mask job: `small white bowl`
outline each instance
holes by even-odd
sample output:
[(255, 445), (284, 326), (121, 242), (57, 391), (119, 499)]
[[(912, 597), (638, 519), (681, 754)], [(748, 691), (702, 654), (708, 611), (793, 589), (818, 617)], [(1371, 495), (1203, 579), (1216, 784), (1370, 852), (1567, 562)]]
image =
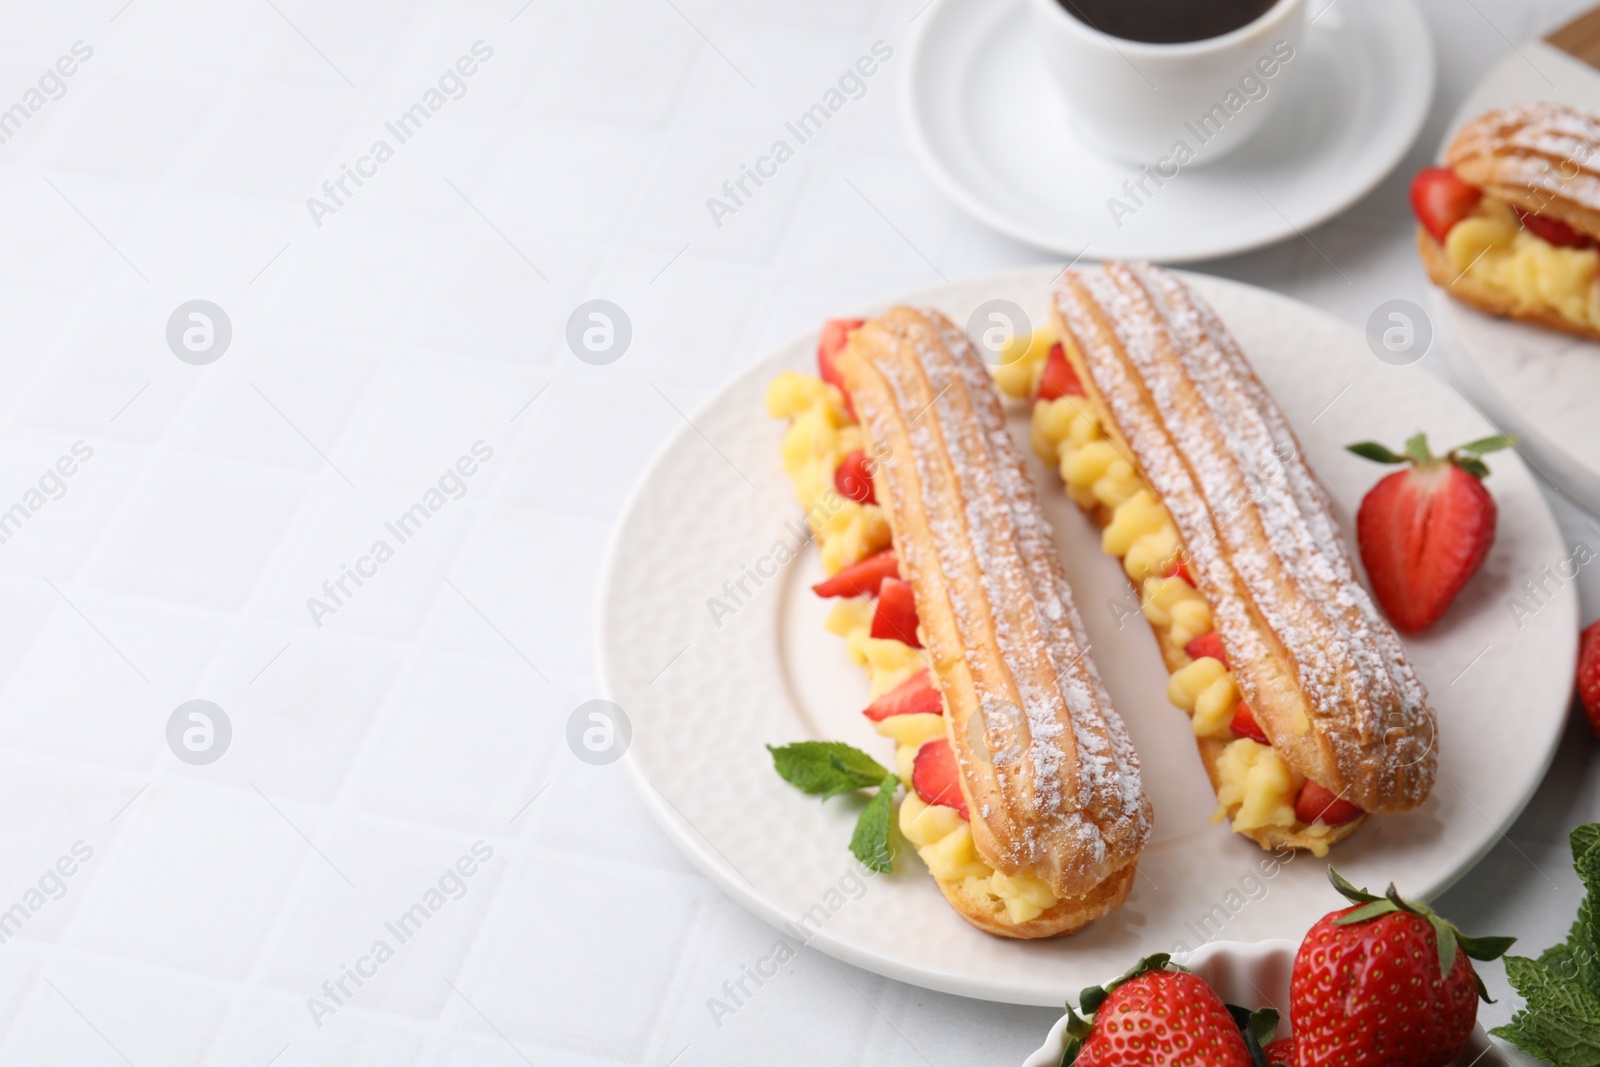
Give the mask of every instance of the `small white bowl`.
[[(1273, 1007), (1281, 1014), (1279, 1037), (1289, 1033), (1289, 989), (1297, 943), (1284, 938), (1253, 943), (1222, 941), (1208, 943), (1193, 952), (1175, 957), (1175, 961), (1189, 968), (1206, 981), (1226, 1003), (1252, 1008)], [(1480, 1024), (1475, 1028), (1466, 1051), (1451, 1067), (1513, 1067), (1539, 1063), (1502, 1044), (1492, 1043)], [(1021, 1067), (1058, 1067), (1065, 1050), (1067, 1016), (1063, 1016), (1050, 1031), (1045, 1043), (1026, 1060)]]

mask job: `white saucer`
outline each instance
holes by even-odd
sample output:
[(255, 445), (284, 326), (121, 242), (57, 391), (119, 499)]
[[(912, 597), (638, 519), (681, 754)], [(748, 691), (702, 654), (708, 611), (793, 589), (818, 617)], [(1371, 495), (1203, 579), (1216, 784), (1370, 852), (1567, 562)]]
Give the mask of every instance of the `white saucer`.
[(1247, 251), (1309, 229), (1343, 210), (1371, 190), (1399, 161), (1420, 131), (1435, 86), (1433, 46), (1424, 20), (1412, 0), (1337, 0), (1323, 8), (1314, 3), (1305, 45), (1294, 61), (1296, 79), (1277, 90), (1289, 94), (1258, 135), (1238, 152), (1210, 166), (1185, 168), (1116, 226), (1107, 203), (1139, 169), (1093, 154), (1072, 131), (1067, 108), (1034, 48), (1026, 5), (1022, 0), (936, 0), (918, 21), (901, 83), (910, 136), (924, 165), (947, 195), (976, 218), (1018, 240), (1069, 256), (1184, 262)]
[[(1440, 326), (1437, 335), (1455, 383), (1497, 426), (1522, 438), (1520, 449), (1536, 469), (1590, 513), (1600, 513), (1600, 420), (1595, 419), (1595, 397), (1600, 395), (1600, 344), (1539, 327), (1478, 313), (1430, 285), (1430, 312)], [(1550, 100), (1600, 112), (1600, 72), (1539, 40), (1524, 43), (1486, 77), (1461, 106), (1440, 148), (1439, 157), (1462, 124), (1487, 110), (1529, 100)]]
[[(868, 682), (823, 624), (830, 606), (809, 591), (822, 574), (815, 550), (796, 540), (802, 518), (779, 458), (784, 428), (764, 413), (765, 387), (783, 369), (815, 370), (814, 331), (755, 360), (698, 410), (643, 474), (613, 535), (598, 591), (597, 655), (604, 694), (632, 720), (631, 745), (622, 759), (648, 807), (677, 846), (725, 893), (800, 943), (894, 979), (970, 997), (1058, 1007), (1067, 994), (1121, 972), (1138, 956), (1215, 939), (1298, 938), (1341, 900), (1326, 883), (1326, 862), (1303, 854), (1262, 875), (1263, 851), (1209, 822), (1214, 799), (1186, 721), (1166, 700), (1166, 670), (1147, 626), (1123, 626), (1115, 610), (1128, 589), (1120, 567), (1100, 551), (1100, 530), (1067, 499), (1054, 472), (1029, 460), (1101, 673), (1129, 726), (1155, 812), (1155, 832), (1128, 903), (1071, 939), (1013, 942), (979, 933), (957, 918), (913, 854), (903, 856), (898, 873), (865, 880), (846, 848), (861, 798), (817, 802), (777, 777), (764, 746), (806, 738), (844, 740), (887, 760), (889, 747), (862, 718)], [(1439, 779), (1427, 803), (1410, 813), (1379, 818), (1336, 850), (1339, 870), (1357, 884), (1397, 886), (1424, 901), (1443, 891), (1498, 842), (1542, 781), (1567, 718), (1578, 634), (1577, 588), (1569, 582), (1520, 628), (1505, 603), (1532, 568), (1567, 554), (1548, 505), (1520, 458), (1496, 454), (1491, 486), (1501, 508), (1496, 541), (1485, 565), (1437, 626), (1405, 643), (1440, 715)], [(1238, 338), (1332, 497), (1348, 538), (1361, 497), (1384, 471), (1343, 451), (1348, 442), (1383, 438), (1397, 426), (1425, 426), (1438, 441), (1469, 441), (1491, 431), (1451, 387), (1419, 366), (1393, 367), (1374, 359), (1360, 330), (1283, 296), (1220, 279), (1188, 275)], [(1053, 266), (948, 283), (892, 302), (935, 305), (961, 323), (986, 299), (1007, 298), (1043, 322)], [(1015, 405), (1011, 428), (1028, 456), (1026, 406)]]

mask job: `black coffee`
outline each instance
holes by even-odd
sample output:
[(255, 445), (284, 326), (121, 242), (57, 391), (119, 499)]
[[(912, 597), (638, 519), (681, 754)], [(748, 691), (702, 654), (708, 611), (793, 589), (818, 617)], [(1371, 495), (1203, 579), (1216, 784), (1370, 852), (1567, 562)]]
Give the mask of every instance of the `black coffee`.
[(1203, 40), (1223, 35), (1248, 24), (1267, 12), (1278, 0), (1057, 0), (1064, 9), (1086, 24), (1108, 35), (1132, 41), (1152, 43), (1179, 43)]

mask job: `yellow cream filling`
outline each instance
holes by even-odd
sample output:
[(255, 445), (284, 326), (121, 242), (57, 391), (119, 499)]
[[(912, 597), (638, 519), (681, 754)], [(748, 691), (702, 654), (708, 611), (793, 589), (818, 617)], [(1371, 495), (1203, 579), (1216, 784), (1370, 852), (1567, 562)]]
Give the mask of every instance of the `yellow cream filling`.
[[(1125, 572), (1140, 588), (1142, 613), (1179, 648), (1215, 629), (1211, 611), (1203, 595), (1181, 578), (1160, 575), (1182, 551), (1181, 539), (1169, 513), (1098, 425), (1086, 400), (1074, 395), (1033, 404), (1031, 443), (1041, 459), (1057, 467), (1070, 497), (1086, 511), (1105, 506), (1112, 517), (1102, 532), (1102, 551), (1120, 558)], [(1218, 791), (1220, 814), (1233, 813), (1232, 829), (1245, 834), (1264, 825), (1294, 826), (1294, 805), (1300, 783), (1275, 751), (1246, 738), (1231, 742), (1219, 769), (1224, 784)], [(1205, 656), (1171, 674), (1167, 693), (1172, 703), (1189, 714), (1195, 736), (1223, 740), (1233, 737), (1230, 723), (1241, 697), (1234, 675), (1219, 661)], [(1034, 394), (1049, 348), (1060, 336), (1053, 326), (1038, 333), (996, 377), (1003, 391), (1021, 399)], [(1230, 764), (1225, 757), (1243, 743), (1268, 754), (1245, 767), (1237, 754)], [(1283, 774), (1253, 769), (1257, 766), (1282, 768)]]
[(1443, 246), (1450, 269), (1513, 296), (1519, 311), (1553, 313), (1579, 326), (1600, 327), (1600, 287), (1595, 286), (1600, 254), (1594, 249), (1556, 247), (1524, 228), (1508, 203), (1485, 196), (1471, 216), (1453, 225)]
[[(885, 547), (891, 542), (881, 508), (842, 500), (833, 484), (834, 471), (848, 452), (865, 447), (862, 431), (849, 417), (838, 390), (817, 378), (785, 371), (768, 387), (767, 408), (770, 416), (792, 420), (782, 446), (783, 463), (818, 539), (825, 569), (831, 574)], [(946, 715), (912, 714), (889, 717), (873, 725), (879, 734), (895, 741), (895, 768), (908, 792), (900, 802), (898, 826), (936, 880), (962, 883), (968, 892), (982, 891), (1002, 904), (1011, 923), (1027, 923), (1055, 904), (1057, 897), (1045, 882), (1025, 873), (1009, 876), (991, 867), (977, 852), (968, 822), (953, 808), (923, 803), (911, 786), (915, 755), (925, 742), (946, 736)], [(829, 632), (844, 638), (850, 659), (867, 670), (874, 700), (930, 666), (923, 653), (900, 641), (869, 636), (876, 603), (870, 596), (837, 601), (824, 623)], [(827, 508), (843, 501), (843, 508), (829, 514)]]
[(834, 472), (850, 451), (865, 450), (863, 432), (846, 411), (841, 393), (833, 386), (816, 377), (785, 370), (769, 386), (765, 402), (769, 416), (791, 420), (781, 446), (782, 463), (817, 538), (824, 571), (830, 575), (891, 545), (890, 530), (880, 507), (846, 499), (835, 489)]
[[(1220, 783), (1217, 790), (1218, 807), (1212, 818), (1213, 823), (1231, 817), (1233, 830), (1247, 832), (1266, 827), (1290, 829), (1296, 827), (1295, 800), (1304, 781), (1273, 749), (1247, 738), (1240, 738), (1230, 743), (1216, 762)], [(1299, 832), (1307, 838), (1307, 845), (1317, 857), (1325, 856), (1329, 847), (1324, 839), (1330, 828), (1320, 822), (1303, 826)]]

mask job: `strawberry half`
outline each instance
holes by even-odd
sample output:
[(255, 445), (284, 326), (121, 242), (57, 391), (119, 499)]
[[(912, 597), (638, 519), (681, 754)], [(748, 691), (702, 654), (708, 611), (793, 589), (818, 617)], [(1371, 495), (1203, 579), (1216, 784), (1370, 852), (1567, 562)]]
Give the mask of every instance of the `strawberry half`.
[(1349, 446), (1350, 452), (1384, 464), (1408, 464), (1408, 468), (1385, 477), (1364, 497), (1357, 516), (1358, 543), (1375, 595), (1397, 630), (1416, 632), (1434, 624), (1481, 565), (1494, 542), (1497, 513), (1495, 502), (1481, 481), (1490, 473), (1480, 456), (1515, 444), (1513, 436), (1497, 435), (1463, 445), (1439, 459), (1430, 453), (1424, 434), (1409, 438), (1403, 456), (1371, 441)]
[(1063, 396), (1071, 395), (1084, 396), (1085, 392), (1071, 365), (1065, 356), (1063, 345), (1058, 341), (1049, 350), (1035, 399), (1043, 401), (1055, 400)]
[(1365, 814), (1360, 808), (1315, 782), (1308, 780), (1303, 784), (1295, 804), (1296, 819), (1308, 824), (1320, 822), (1333, 828), (1351, 822)]
[(835, 357), (845, 348), (849, 333), (863, 325), (865, 320), (855, 319), (830, 319), (825, 322), (821, 331), (817, 352), (817, 359), (820, 377), (826, 382), (837, 387), (844, 396), (846, 408), (853, 420), (856, 416), (842, 375), (835, 364)]
[(879, 697), (864, 710), (863, 714), (876, 723), (892, 716), (910, 714), (943, 714), (944, 706), (941, 691), (934, 682), (930, 671), (924, 670)]
[(1489, 999), (1469, 959), (1492, 960), (1502, 955), (1515, 939), (1500, 937), (1469, 938), (1424, 905), (1407, 902), (1390, 886), (1384, 898), (1354, 888), (1329, 867), (1330, 881), (1355, 906), (1328, 914), (1310, 930), (1299, 949), (1292, 969), (1290, 1011), (1299, 1067), (1436, 1067), (1453, 1062), (1464, 1051), (1475, 1023), (1478, 998)]
[(1214, 630), (1194, 639), (1185, 646), (1185, 651), (1192, 659), (1213, 658), (1219, 660), (1226, 669), (1229, 663), (1226, 651), (1219, 634)]
[(1600, 622), (1595, 622), (1583, 631), (1577, 673), (1577, 690), (1580, 701), (1592, 728), (1600, 736)]
[(1161, 1067), (1165, 1065), (1204, 1065), (1208, 1067), (1249, 1067), (1253, 1059), (1238, 1021), (1214, 990), (1200, 977), (1189, 972), (1165, 969), (1169, 957), (1164, 954), (1147, 958), (1107, 989), (1093, 988), (1082, 993), (1080, 1002), (1085, 1011), (1093, 1011), (1092, 1021), (1079, 1018), (1069, 1004), (1068, 1045), (1061, 1062), (1080, 1067)]
[(835, 470), (834, 481), (837, 491), (846, 498), (864, 504), (876, 504), (873, 480), (863, 451), (858, 449), (848, 453)]
[(863, 595), (877, 595), (884, 580), (890, 577), (898, 577), (898, 561), (893, 549), (886, 549), (843, 569), (812, 587), (815, 594), (822, 597), (853, 597)]
[(879, 590), (879, 598), (869, 634), (874, 638), (888, 638), (898, 640), (914, 648), (923, 647), (917, 635), (919, 621), (911, 585), (895, 577), (884, 577)]
[(1580, 233), (1564, 222), (1554, 218), (1516, 208), (1516, 213), (1523, 226), (1532, 234), (1557, 247), (1576, 248), (1592, 247), (1595, 243), (1593, 239)]
[(1272, 744), (1257, 722), (1248, 704), (1241, 700), (1237, 706), (1230, 724), (1231, 731), (1237, 736), (1247, 738), (1264, 745)]
[(1443, 244), (1455, 224), (1470, 215), (1482, 196), (1481, 190), (1463, 181), (1448, 167), (1432, 166), (1421, 170), (1413, 180), (1410, 190), (1410, 201), (1416, 216), (1423, 226), (1436, 241)]
[(949, 740), (941, 737), (925, 742), (918, 750), (913, 761), (912, 786), (924, 803), (949, 807), (959, 812), (963, 820), (970, 821), (967, 805), (959, 785), (959, 769)]

